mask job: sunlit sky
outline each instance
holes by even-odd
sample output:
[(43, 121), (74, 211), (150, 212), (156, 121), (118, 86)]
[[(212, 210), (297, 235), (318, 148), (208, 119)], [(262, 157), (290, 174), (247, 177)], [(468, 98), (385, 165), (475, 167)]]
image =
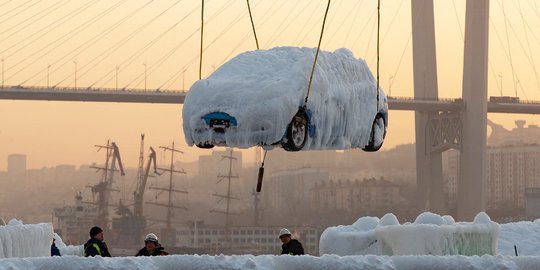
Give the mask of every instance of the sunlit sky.
[[(28, 0), (20, 1), (0, 0), (0, 55), (3, 67), (3, 84), (8, 85), (39, 86), (75, 86), (75, 70), (78, 87), (99, 87), (116, 88), (116, 78), (119, 87), (138, 88), (161, 89), (179, 90), (190, 87), (198, 78), (200, 35), (201, 1), (187, 0), (120, 0), (110, 1)], [(0, 170), (5, 170), (8, 153), (20, 153), (28, 155), (28, 168), (38, 168), (60, 164), (86, 164), (103, 161), (103, 155), (94, 148), (94, 144), (104, 144), (109, 139), (119, 144), (124, 162), (129, 168), (137, 165), (140, 133), (146, 133), (146, 146), (168, 145), (174, 140), (185, 153), (183, 160), (191, 161), (208, 151), (187, 147), (181, 127), (181, 105), (63, 102), (24, 101), (0, 100)], [(534, 0), (508, 1), (494, 0), (490, 2), (489, 95), (518, 96), (522, 99), (540, 100), (540, 62), (540, 5)], [(261, 49), (283, 46), (297, 46), (316, 47), (327, 0), (251, 0), (252, 13)], [(202, 73), (204, 78), (229, 59), (242, 52), (256, 49), (245, 0), (206, 0)], [(381, 63), (380, 82), (385, 91), (393, 96), (413, 96), (410, 0), (383, 0), (381, 8)], [(351, 49), (357, 57), (365, 58), (373, 72), (376, 68), (376, 0), (334, 0), (331, 5), (321, 49), (331, 51), (343, 47)], [(435, 1), (435, 14), (439, 92), (439, 97), (461, 97), (465, 0)], [(414, 142), (414, 113), (391, 111), (389, 131), (383, 150), (401, 144)], [(490, 114), (489, 118), (511, 129), (514, 119), (525, 119), (530, 123), (540, 123), (538, 116)], [(252, 162), (254, 150), (246, 150), (246, 162)]]

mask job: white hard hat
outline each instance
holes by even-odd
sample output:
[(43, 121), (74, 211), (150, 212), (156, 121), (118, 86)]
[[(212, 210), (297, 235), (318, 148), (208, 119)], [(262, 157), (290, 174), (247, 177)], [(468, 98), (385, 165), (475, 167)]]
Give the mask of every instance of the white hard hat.
[(284, 235), (291, 235), (291, 233), (288, 229), (284, 228), (283, 227), (280, 231), (279, 236), (280, 237)]
[(158, 238), (154, 233), (150, 233), (148, 234), (147, 234), (144, 241), (146, 242), (151, 241), (157, 243), (158, 243)]

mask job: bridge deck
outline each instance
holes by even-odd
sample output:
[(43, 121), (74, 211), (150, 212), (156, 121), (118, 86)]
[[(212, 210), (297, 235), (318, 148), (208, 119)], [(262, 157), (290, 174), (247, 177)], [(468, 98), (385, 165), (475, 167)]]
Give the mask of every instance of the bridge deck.
[[(0, 99), (11, 100), (32, 100), (65, 101), (100, 102), (145, 103), (172, 104), (183, 104), (186, 96), (187, 92), (183, 91), (137, 90), (139, 89), (120, 89), (122, 90), (110, 89), (76, 88), (51, 88), (11, 86), (0, 89)], [(466, 108), (464, 102), (460, 99), (417, 99), (409, 97), (388, 97), (388, 105), (390, 110), (425, 111), (429, 112), (440, 111), (462, 111)], [(487, 100), (488, 112), (495, 113), (540, 114), (540, 102), (530, 101), (492, 102)]]

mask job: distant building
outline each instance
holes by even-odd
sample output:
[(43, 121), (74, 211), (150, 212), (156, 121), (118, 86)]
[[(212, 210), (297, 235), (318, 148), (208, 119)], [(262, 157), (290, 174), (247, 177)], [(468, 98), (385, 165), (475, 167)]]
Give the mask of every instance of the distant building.
[(22, 154), (12, 154), (8, 155), (8, 162), (7, 166), (8, 170), (8, 173), (22, 173), (26, 171), (27, 167), (27, 159), (26, 155)]
[(265, 224), (281, 224), (285, 223), (294, 224), (306, 224), (307, 218), (313, 210), (312, 203), (314, 198), (311, 189), (318, 183), (329, 179), (329, 172), (325, 169), (304, 167), (302, 168), (271, 172), (265, 176), (262, 192), (262, 207), (264, 211), (263, 215)]
[[(226, 151), (212, 151), (212, 154), (208, 155), (203, 155), (199, 156), (199, 177), (205, 179), (215, 179), (220, 174), (224, 175), (228, 173), (229, 167), (229, 159), (224, 158), (223, 156), (229, 156), (231, 151), (228, 147)], [(242, 170), (242, 151), (233, 151), (233, 157), (236, 159), (232, 161), (233, 173), (236, 174)]]
[(62, 238), (65, 243), (75, 245), (84, 243), (88, 237), (88, 232), (91, 227), (94, 226), (94, 221), (97, 215), (97, 207), (92, 205), (83, 205), (83, 198), (80, 192), (75, 196), (75, 205), (71, 206), (65, 206), (60, 208), (56, 208), (52, 211), (54, 216), (53, 223), (55, 230)]
[(314, 200), (313, 202), (318, 212), (325, 213), (339, 210), (348, 212), (355, 211), (359, 211), (370, 212), (378, 210), (389, 210), (398, 208), (401, 202), (400, 191), (400, 187), (382, 178), (380, 179), (371, 178), (360, 181), (359, 179), (353, 180), (323, 181), (319, 183), (312, 189)]
[[(203, 224), (199, 224), (199, 226), (190, 228), (186, 227), (177, 229), (177, 241), (178, 245), (184, 245), (205, 250), (210, 254), (252, 254), (256, 255), (265, 254), (280, 254), (282, 244), (279, 238), (279, 232), (283, 227), (274, 226), (270, 227), (244, 226), (238, 226), (230, 227), (228, 237), (227, 231), (224, 227), (212, 226), (207, 226)], [(286, 226), (293, 234), (293, 238), (298, 239), (302, 244), (306, 254), (314, 255), (318, 255), (319, 236), (320, 234), (318, 229), (314, 227), (292, 226)]]
[(530, 124), (527, 126), (525, 126), (526, 122), (525, 120), (515, 120), (516, 127), (511, 130), (507, 130), (501, 125), (488, 120), (488, 125), (491, 129), (491, 133), (486, 143), (490, 146), (501, 146), (505, 145), (528, 144), (540, 144), (540, 128), (538, 125)]
[[(484, 185), (487, 202), (486, 206), (488, 210), (496, 210), (516, 208), (525, 208), (525, 192), (526, 188), (536, 188), (540, 187), (540, 145), (534, 144), (522, 144), (520, 145), (507, 145), (495, 147), (488, 147), (486, 151), (486, 170), (487, 178), (486, 185)], [(450, 199), (450, 203), (455, 203), (459, 174), (459, 151), (450, 151), (447, 166), (448, 170), (445, 188), (446, 193)]]
[(536, 219), (540, 218), (540, 188), (526, 188), (525, 191), (525, 216), (529, 219)]

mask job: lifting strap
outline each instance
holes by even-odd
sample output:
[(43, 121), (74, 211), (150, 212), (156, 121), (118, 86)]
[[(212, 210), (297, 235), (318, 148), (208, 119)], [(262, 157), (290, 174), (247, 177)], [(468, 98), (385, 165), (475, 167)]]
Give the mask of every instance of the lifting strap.
[(204, 0), (202, 0), (201, 15), (201, 35), (200, 52), (200, 56), (199, 75), (199, 80), (201, 80), (202, 76), (202, 68), (203, 50), (203, 39), (204, 21)]
[(246, 0), (251, 22), (253, 31), (256, 44), (257, 50), (259, 50), (259, 46), (257, 37), (254, 24), (252, 14), (251, 12), (249, 0)]
[(260, 192), (262, 188), (262, 182), (264, 174), (264, 163), (266, 158), (267, 152), (267, 150), (264, 150), (264, 154), (261, 166), (259, 169), (258, 175), (258, 179), (256, 189), (257, 192)]
[(377, 102), (377, 114), (379, 111), (379, 87), (380, 89), (379, 80), (379, 72), (380, 62), (379, 58), (380, 44), (380, 0), (378, 0), (377, 13), (377, 68), (376, 73), (377, 86), (376, 90)]
[(306, 94), (304, 105), (304, 107), (306, 106), (308, 99), (312, 82), (313, 75), (317, 60), (320, 49), (320, 47), (324, 31), (325, 24), (328, 12), (330, 6), (331, 0), (328, 0), (328, 2), (325, 13), (322, 26), (321, 32), (315, 57), (310, 76), (308, 87)]

